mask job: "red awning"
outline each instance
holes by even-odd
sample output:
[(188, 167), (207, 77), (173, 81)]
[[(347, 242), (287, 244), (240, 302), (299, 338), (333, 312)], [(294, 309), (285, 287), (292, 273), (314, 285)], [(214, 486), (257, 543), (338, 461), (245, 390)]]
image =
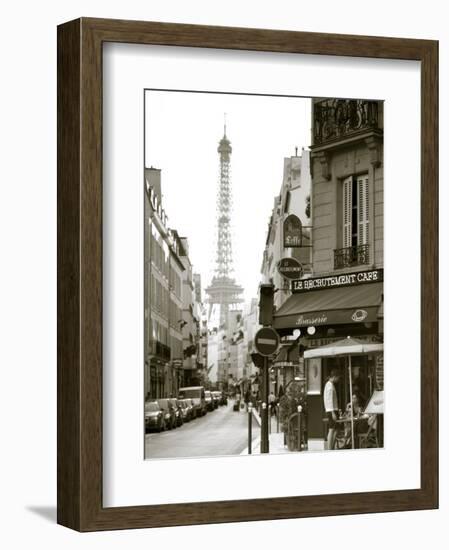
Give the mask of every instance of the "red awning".
[(377, 322), (378, 310), (382, 301), (383, 283), (372, 283), (363, 285), (319, 290), (295, 294), (289, 297), (274, 315), (274, 329), (280, 329), (313, 326), (359, 323), (364, 322)]

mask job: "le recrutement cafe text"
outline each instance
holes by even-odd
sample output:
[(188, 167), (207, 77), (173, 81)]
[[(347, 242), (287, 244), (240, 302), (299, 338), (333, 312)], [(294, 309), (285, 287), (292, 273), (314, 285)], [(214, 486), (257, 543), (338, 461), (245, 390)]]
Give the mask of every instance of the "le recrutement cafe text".
[[(316, 348), (341, 340), (350, 336), (366, 342), (383, 342), (383, 269), (373, 269), (291, 281), (291, 295), (275, 313), (273, 326), (281, 336), (301, 333), (300, 341), (307, 349)], [(280, 349), (275, 365), (291, 365), (297, 374), (296, 367), (300, 370), (299, 377), (305, 381), (308, 407), (307, 429), (310, 448), (324, 448), (323, 417), (323, 389), (331, 370), (335, 368), (341, 373), (340, 381), (337, 387), (339, 406), (343, 410), (350, 401), (349, 389), (347, 381), (347, 359), (343, 357), (326, 357), (301, 360), (298, 354), (298, 346), (286, 347)], [(352, 363), (353, 384), (364, 403), (368, 401), (374, 390), (383, 390), (383, 354), (371, 355), (367, 354), (353, 358)]]

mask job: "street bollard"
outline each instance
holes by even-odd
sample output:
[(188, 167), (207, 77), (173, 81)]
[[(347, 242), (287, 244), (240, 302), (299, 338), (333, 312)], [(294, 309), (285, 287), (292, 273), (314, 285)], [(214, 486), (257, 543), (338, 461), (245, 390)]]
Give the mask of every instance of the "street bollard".
[(298, 416), (298, 450), (301, 451), (301, 417), (302, 407), (300, 404), (297, 408)]
[(252, 454), (252, 405), (248, 403), (248, 454)]
[(269, 453), (269, 425), (268, 408), (266, 402), (262, 402), (261, 407), (261, 436), (260, 453)]

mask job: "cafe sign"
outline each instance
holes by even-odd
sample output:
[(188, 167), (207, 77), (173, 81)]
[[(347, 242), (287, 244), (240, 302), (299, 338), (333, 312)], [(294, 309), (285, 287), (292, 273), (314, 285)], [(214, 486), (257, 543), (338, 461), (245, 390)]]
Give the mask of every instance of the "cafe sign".
[(330, 325), (361, 323), (373, 323), (377, 322), (377, 318), (378, 306), (370, 306), (363, 309), (345, 309), (331, 310), (333, 309), (319, 311), (285, 315), (275, 319), (275, 326), (277, 330), (288, 328), (304, 328), (312, 326), (316, 327)]
[[(383, 280), (383, 269), (375, 269), (377, 270), (372, 270), (357, 272), (335, 275), (305, 279), (293, 280), (291, 288), (292, 293), (300, 293), (329, 288), (336, 288), (382, 282)], [(356, 313), (358, 321), (363, 314), (361, 311)]]
[(297, 259), (293, 258), (282, 258), (277, 265), (278, 272), (284, 277), (288, 279), (293, 279), (291, 280), (297, 279), (302, 276), (303, 272), (303, 268), (301, 263)]
[(284, 248), (298, 248), (302, 246), (302, 224), (299, 218), (295, 214), (291, 214), (284, 220), (283, 227), (283, 240)]

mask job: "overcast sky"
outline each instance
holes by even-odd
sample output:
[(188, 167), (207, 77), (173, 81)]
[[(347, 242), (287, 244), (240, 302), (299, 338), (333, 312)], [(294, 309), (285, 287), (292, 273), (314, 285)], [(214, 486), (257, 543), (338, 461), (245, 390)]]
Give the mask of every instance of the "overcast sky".
[(234, 275), (237, 282), (245, 288), (244, 300), (256, 297), (268, 222), (275, 197), (279, 192), (282, 182), (284, 157), (294, 156), (296, 146), (299, 150), (310, 145), (310, 100), (301, 98), (268, 97), (202, 93), (146, 91), (146, 139), (145, 162), (147, 167), (160, 168), (164, 208), (169, 218), (169, 226), (189, 239), (191, 260), (195, 271), (201, 274), (203, 290), (209, 284), (213, 274), (217, 236), (216, 209), (219, 168), (218, 143), (223, 135), (224, 112), (227, 119), (227, 135), (233, 149), (231, 159), (231, 178), (233, 201), (232, 215)]

